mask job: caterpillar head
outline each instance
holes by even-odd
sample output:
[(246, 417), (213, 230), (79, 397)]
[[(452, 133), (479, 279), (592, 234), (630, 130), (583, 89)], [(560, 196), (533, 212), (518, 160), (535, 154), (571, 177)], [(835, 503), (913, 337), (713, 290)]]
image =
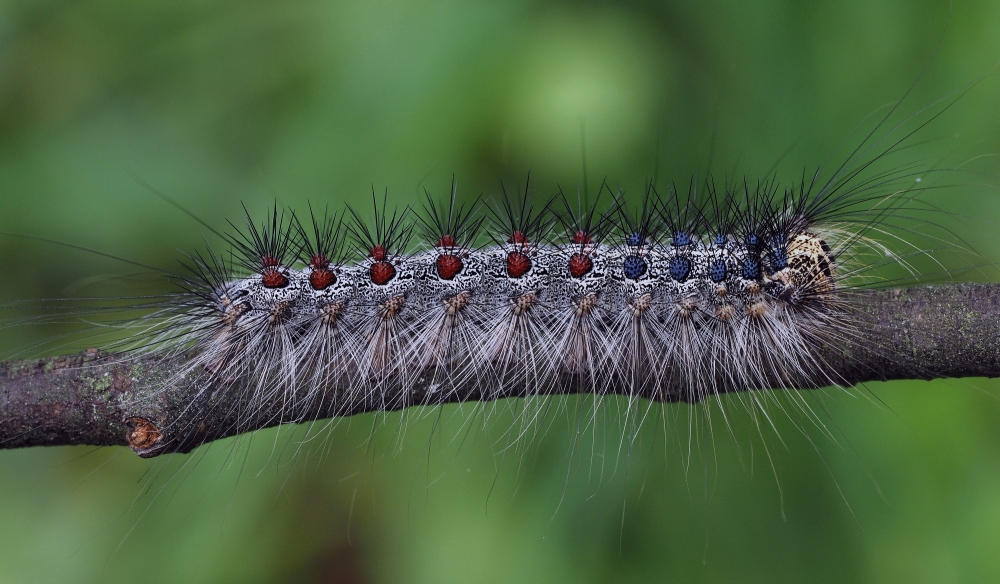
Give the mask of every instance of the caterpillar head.
[(767, 279), (766, 288), (770, 294), (794, 305), (799, 304), (811, 298), (823, 298), (835, 290), (835, 266), (833, 254), (828, 244), (819, 236), (809, 232), (801, 232), (787, 239), (783, 246), (775, 246), (770, 253), (770, 262), (775, 270)]

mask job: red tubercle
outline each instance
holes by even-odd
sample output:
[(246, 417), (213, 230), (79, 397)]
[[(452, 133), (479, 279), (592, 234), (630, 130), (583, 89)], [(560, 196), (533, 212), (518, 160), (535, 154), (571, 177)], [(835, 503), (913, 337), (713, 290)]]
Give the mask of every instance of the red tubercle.
[(314, 269), (310, 274), (309, 281), (313, 289), (318, 290), (323, 290), (334, 284), (337, 279), (335, 273), (331, 270), (327, 268), (322, 268), (318, 269)]
[(514, 231), (510, 237), (507, 241), (507, 243), (512, 244), (526, 244), (530, 242), (524, 233), (520, 231)]
[(436, 260), (436, 269), (439, 277), (444, 280), (452, 280), (461, 272), (464, 266), (463, 262), (457, 255), (451, 254), (440, 254)]
[(454, 237), (446, 234), (441, 237), (438, 241), (435, 247), (444, 248), (453, 248), (457, 246), (457, 243)]
[(265, 288), (282, 288), (288, 285), (289, 281), (287, 277), (276, 267), (272, 265), (264, 268), (261, 273), (261, 282)]
[(281, 259), (269, 254), (261, 256), (261, 263), (262, 267), (261, 274), (261, 281), (264, 287), (272, 289), (277, 288), (282, 288), (288, 285), (289, 281), (287, 277), (281, 269)]
[(371, 248), (370, 252), (370, 256), (374, 261), (379, 262), (385, 262), (387, 259), (387, 253), (386, 248), (382, 245), (376, 245)]
[(395, 267), (389, 261), (377, 261), (369, 268), (370, 280), (377, 285), (385, 285), (395, 277), (396, 273)]
[(589, 233), (583, 230), (579, 230), (572, 236), (571, 241), (572, 244), (586, 245), (592, 243), (592, 239)]
[(309, 266), (315, 270), (319, 270), (324, 269), (329, 267), (330, 261), (322, 254), (315, 254), (310, 257)]
[(318, 290), (323, 290), (334, 284), (337, 280), (336, 274), (330, 268), (330, 262), (325, 255), (318, 253), (312, 255), (308, 263), (311, 270), (309, 281), (313, 289)]
[(581, 253), (573, 253), (569, 259), (568, 264), (571, 276), (575, 278), (581, 278), (593, 269), (593, 262), (589, 255)]
[(532, 261), (526, 254), (512, 251), (508, 253), (506, 261), (506, 267), (508, 276), (512, 278), (520, 278), (530, 270), (532, 266)]

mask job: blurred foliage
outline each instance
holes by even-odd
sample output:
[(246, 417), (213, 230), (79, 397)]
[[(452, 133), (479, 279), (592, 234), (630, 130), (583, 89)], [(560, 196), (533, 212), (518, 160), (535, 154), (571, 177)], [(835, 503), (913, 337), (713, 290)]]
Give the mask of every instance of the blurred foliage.
[[(168, 269), (207, 232), (204, 226), (155, 197), (140, 183), (149, 182), (213, 227), (278, 201), (365, 205), (374, 189), (405, 205), (424, 188), (443, 196), (454, 174), (464, 195), (495, 194), (500, 179), (521, 183), (530, 169), (539, 192), (581, 188), (584, 149), (590, 188), (604, 179), (633, 193), (655, 174), (683, 183), (707, 167), (759, 176), (779, 161), (783, 181), (826, 161), (869, 113), (899, 98), (920, 77), (902, 110), (910, 114), (988, 73), (1000, 57), (1000, 4), (983, 0), (893, 0), (810, 3), (791, 0), (681, 2), (439, 1), (235, 1), (5, 0), (0, 8), (0, 229), (88, 246)], [(66, 448), (0, 452), (0, 581), (5, 582), (633, 582), (989, 582), (1000, 577), (1000, 407), (992, 381), (874, 383), (854, 390), (734, 397), (726, 412), (674, 405), (625, 414), (624, 402), (609, 399), (591, 419), (588, 399), (456, 407), (349, 419), (312, 431), (284, 428), (211, 445), (187, 456), (144, 462), (125, 449)], [(84, 296), (137, 270), (120, 262), (43, 242), (7, 237), (1, 239), (2, 299)], [(918, 136), (939, 157), (993, 155), (1000, 133), (1000, 93), (991, 74)], [(937, 207), (978, 220), (962, 233), (990, 264), (1000, 257), (991, 177), (966, 179), (965, 197), (943, 190)], [(5, 354), (24, 354), (51, 330), (23, 327), (4, 330)], [(513, 409), (541, 412), (528, 438), (508, 448)], [(794, 418), (796, 398), (824, 413), (825, 429)], [(767, 400), (770, 420), (746, 414), (749, 399)], [(575, 441), (577, 418), (588, 422), (581, 441)], [(621, 440), (640, 422), (635, 442)]]

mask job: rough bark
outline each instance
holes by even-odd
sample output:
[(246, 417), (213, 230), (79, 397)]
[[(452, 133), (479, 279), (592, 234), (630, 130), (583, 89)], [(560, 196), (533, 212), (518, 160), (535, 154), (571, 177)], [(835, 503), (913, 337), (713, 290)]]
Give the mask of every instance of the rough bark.
[[(76, 444), (129, 446), (140, 456), (149, 457), (168, 452), (186, 452), (203, 443), (283, 423), (282, 405), (279, 401), (248, 409), (240, 382), (222, 382), (197, 371), (178, 377), (179, 357), (110, 355), (91, 350), (78, 355), (0, 364), (0, 448)], [(824, 345), (815, 356), (829, 368), (829, 376), (843, 386), (874, 380), (1000, 376), (1000, 285), (970, 285), (966, 284), (865, 292), (858, 297), (851, 317), (858, 333), (853, 339)], [(426, 404), (482, 399), (481, 388), (471, 386), (448, 393), (435, 394), (418, 387), (407, 402), (355, 403), (316, 402), (302, 419), (319, 419), (374, 410), (394, 409), (415, 403)], [(720, 392), (756, 389), (750, 387), (720, 387)], [(573, 392), (571, 383), (558, 391)]]

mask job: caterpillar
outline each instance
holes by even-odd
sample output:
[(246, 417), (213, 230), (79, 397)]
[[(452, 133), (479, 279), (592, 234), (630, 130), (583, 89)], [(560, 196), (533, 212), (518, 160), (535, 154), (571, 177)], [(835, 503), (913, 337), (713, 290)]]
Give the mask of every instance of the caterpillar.
[[(583, 195), (536, 192), (531, 183), (462, 205), (456, 185), (443, 200), (428, 194), (422, 203), (396, 211), (373, 192), (371, 207), (329, 211), (321, 204), (301, 209), (275, 207), (260, 217), (250, 213), (221, 233), (224, 246), (207, 246), (183, 258), (185, 269), (168, 274), (179, 290), (162, 298), (140, 298), (120, 321), (104, 322), (99, 331), (125, 331), (125, 338), (98, 346), (118, 354), (69, 364), (76, 371), (132, 371), (153, 361), (167, 363), (145, 382), (156, 389), (144, 395), (126, 393), (126, 409), (145, 410), (151, 403), (172, 400), (175, 387), (189, 382), (204, 388), (170, 411), (177, 417), (128, 416), (127, 441), (142, 457), (190, 450), (213, 438), (274, 425), (450, 402), (473, 402), (493, 416), (504, 398), (529, 398), (500, 442), (501, 451), (537, 438), (531, 431), (557, 393), (593, 395), (594, 419), (579, 411), (576, 437), (592, 427), (605, 398), (625, 395), (622, 448), (629, 449), (657, 414), (672, 428), (684, 425), (657, 402), (690, 402), (695, 408), (721, 405), (727, 428), (734, 401), (766, 425), (775, 414), (803, 418), (824, 434), (832, 433), (808, 400), (795, 392), (756, 392), (846, 384), (841, 371), (823, 358), (829, 349), (867, 338), (857, 313), (864, 308), (866, 289), (899, 283), (892, 269), (929, 278), (920, 259), (964, 249), (962, 242), (915, 233), (913, 217), (926, 212), (926, 195), (934, 192), (939, 169), (907, 165), (865, 173), (872, 159), (881, 161), (897, 152), (902, 140), (878, 137), (874, 147), (825, 178), (811, 173), (789, 187), (774, 180), (692, 180), (686, 188), (649, 186), (637, 197), (603, 184), (592, 202)], [(225, 431), (202, 432), (205, 420), (229, 424)], [(733, 401), (721, 397), (733, 388), (741, 391)], [(906, 358), (886, 348), (889, 359)], [(899, 252), (901, 237), (912, 247)]]
[[(129, 416), (129, 443), (144, 457), (199, 446), (206, 416), (221, 416), (225, 435), (265, 426), (451, 402), (576, 393), (695, 404), (733, 391), (809, 388), (849, 383), (829, 361), (830, 348), (862, 344), (865, 334), (857, 314), (867, 300), (856, 292), (891, 281), (879, 271), (886, 266), (915, 271), (913, 256), (928, 255), (912, 239), (936, 237), (905, 225), (923, 212), (923, 197), (943, 170), (909, 165), (872, 169), (872, 164), (897, 154), (916, 130), (897, 128), (865, 140), (829, 177), (818, 171), (787, 187), (776, 180), (691, 180), (686, 190), (649, 184), (638, 200), (603, 183), (592, 202), (585, 194), (538, 196), (529, 181), (484, 203), (460, 204), (455, 182), (447, 199), (439, 202), (427, 191), (422, 206), (392, 210), (372, 190), (372, 213), (350, 208), (337, 212), (272, 208), (259, 223), (250, 213), (220, 236), (228, 247), (223, 253), (210, 246), (186, 256), (184, 272), (169, 274), (179, 291), (127, 307), (143, 314), (109, 326), (133, 332), (106, 348), (125, 351), (117, 362), (127, 365), (149, 357), (170, 363), (158, 389), (138, 401), (158, 400), (181, 384), (198, 386), (185, 403), (151, 421), (148, 416)], [(936, 253), (964, 251), (963, 243), (938, 239)], [(905, 234), (917, 254), (895, 252), (893, 244)], [(767, 401), (753, 396), (744, 406), (767, 410)], [(792, 400), (810, 418), (815, 415), (803, 401)], [(890, 348), (880, 358), (894, 359)]]
[[(273, 207), (267, 218), (248, 216), (219, 235), (224, 244), (187, 255), (181, 273), (160, 271), (179, 288), (166, 296), (108, 300), (129, 306), (94, 311), (84, 308), (28, 321), (32, 326), (82, 316), (83, 325), (106, 319), (84, 333), (86, 344), (115, 353), (113, 362), (129, 368), (149, 358), (169, 362), (169, 375), (151, 375), (152, 394), (135, 397), (136, 404), (161, 400), (181, 384), (194, 389), (177, 408), (149, 419), (129, 415), (130, 436), (159, 436), (166, 425), (176, 429), (153, 448), (140, 439), (142, 454), (189, 450), (203, 441), (194, 430), (205, 425), (193, 412), (231, 409), (235, 426), (219, 435), (266, 425), (448, 402), (573, 393), (696, 403), (732, 390), (787, 389), (851, 384), (852, 378), (829, 362), (826, 350), (859, 342), (868, 323), (856, 315), (868, 300), (859, 290), (928, 279), (938, 255), (968, 253), (968, 245), (944, 229), (931, 236), (926, 194), (942, 186), (933, 179), (953, 171), (909, 156), (913, 135), (951, 103), (950, 97), (897, 123), (895, 105), (840, 163), (787, 184), (768, 171), (757, 181), (733, 173), (714, 180), (697, 177), (681, 187), (652, 180), (638, 196), (603, 183), (596, 197), (532, 192), (531, 184), (462, 207), (456, 188), (445, 201), (432, 199), (395, 211), (382, 204), (336, 212)], [(905, 359), (888, 347), (878, 347), (883, 360)], [(84, 355), (84, 370), (103, 371), (109, 362), (90, 363)], [(745, 396), (752, 408), (758, 397)]]
[[(683, 324), (651, 321), (655, 331), (693, 330), (730, 359), (716, 360), (702, 346), (650, 341), (675, 359), (596, 343), (643, 334), (613, 325), (606, 301), (580, 317), (542, 298), (532, 306), (544, 331), (571, 331), (532, 346), (549, 358), (531, 369), (475, 346), (475, 368), (462, 368), (449, 347), (518, 329), (497, 329), (497, 296), (486, 290), (454, 315), (435, 310), (436, 323), (411, 320), (412, 297), (395, 320), (406, 355), (365, 372), (328, 366), (380, 355), (357, 328), (334, 329), (318, 318), (261, 335), (243, 351), (219, 323), (218, 306), (197, 294), (262, 275), (260, 257), (245, 267), (239, 246), (213, 233), (250, 235), (238, 201), (245, 201), (258, 230), (269, 209), (291, 226), (285, 265), (294, 276), (317, 254), (365, 279), (371, 247), (354, 232), (375, 222), (370, 182), (387, 217), (410, 206), (397, 233), (412, 229), (397, 258), (437, 254), (434, 245), (451, 226), (428, 228), (423, 176), (442, 217), (449, 214), (448, 175), (458, 172), (456, 206), (471, 214), (455, 247), (477, 252), (512, 246), (504, 201), (520, 204), (526, 171), (533, 177), (529, 203), (545, 225), (529, 241), (561, 268), (578, 252), (571, 236), (583, 229), (611, 255), (647, 214), (658, 254), (672, 254), (674, 204), (708, 217), (694, 233), (700, 248), (710, 248), (716, 225), (732, 224), (733, 248), (746, 248), (737, 224), (745, 191), (775, 180), (775, 210), (804, 167), (834, 173), (868, 131), (845, 138), (848, 155), (826, 155), (864, 114), (903, 93), (950, 4), (890, 2), (869, 4), (679, 3), (309, 3), (202, 6), (167, 3), (154, 10), (95, 2), (12, 5), (0, 36), (0, 154), (3, 229), (74, 242), (160, 268), (108, 266), (75, 250), (0, 236), (0, 326), (27, 309), (35, 315), (3, 331), (2, 446), (80, 442), (123, 446), (3, 450), (0, 477), (4, 581), (310, 581), (481, 581), (628, 580), (821, 581), (989, 580), (996, 569), (985, 550), (997, 523), (994, 383), (981, 380), (853, 384), (864, 379), (961, 375), (904, 340), (921, 336), (942, 349), (978, 344), (965, 335), (939, 335), (941, 321), (990, 319), (990, 303), (946, 303), (930, 288), (905, 289), (897, 298), (925, 303), (919, 323), (869, 318), (895, 286), (955, 281), (997, 281), (990, 265), (996, 257), (988, 175), (972, 173), (952, 145), (981, 154), (995, 150), (975, 137), (997, 133), (981, 90), (940, 122), (881, 158), (882, 147), (853, 160), (912, 173), (885, 194), (900, 207), (882, 216), (877, 201), (859, 202), (856, 223), (819, 219), (807, 231), (831, 246), (833, 286), (809, 346), (808, 379), (778, 379), (777, 389), (685, 397), (758, 374), (729, 349), (740, 346), (704, 304)], [(996, 51), (993, 6), (958, 2), (941, 69), (908, 99), (921, 105), (988, 67)], [(667, 371), (693, 372), (693, 356), (711, 366), (682, 386), (630, 371), (650, 354)], [(210, 227), (199, 227), (148, 196), (127, 168), (201, 216)], [(91, 388), (76, 394), (18, 392), (26, 374)], [(198, 264), (174, 249), (203, 257), (218, 274), (202, 279), (176, 263)], [(707, 148), (714, 100), (722, 101), (717, 149)], [(581, 187), (579, 143), (585, 143), (591, 190)], [(835, 361), (852, 339), (878, 340)], [(776, 287), (761, 292), (770, 304), (787, 307)], [(523, 381), (534, 394), (501, 398)], [(989, 350), (960, 360), (990, 363)], [(400, 412), (349, 414), (411, 404)], [(17, 419), (26, 402), (40, 415)], [(592, 200), (603, 175), (611, 187)], [(586, 118), (586, 141), (575, 118)]]
[[(897, 368), (902, 376), (931, 377), (953, 373), (913, 347), (871, 346), (871, 330), (885, 330), (869, 309), (882, 300), (865, 293), (877, 288), (932, 280), (935, 269), (948, 278), (958, 273), (953, 257), (979, 262), (969, 244), (937, 221), (942, 217), (932, 196), (967, 169), (914, 158), (915, 136), (983, 78), (911, 114), (900, 115), (901, 99), (880, 112), (838, 163), (821, 165), (790, 183), (771, 170), (755, 180), (734, 172), (676, 183), (650, 180), (639, 194), (603, 182), (592, 197), (588, 190), (539, 192), (532, 180), (470, 200), (453, 181), (449, 197), (437, 198), (425, 190), (422, 201), (394, 209), (372, 189), (370, 208), (332, 209), (328, 202), (302, 208), (273, 205), (264, 216), (250, 214), (221, 230), (202, 223), (219, 241), (184, 256), (181, 270), (153, 269), (174, 285), (173, 293), (81, 301), (26, 322), (31, 326), (76, 319), (85, 329), (76, 337), (59, 337), (54, 344), (82, 343), (95, 349), (69, 364), (86, 383), (115, 378), (123, 398), (107, 411), (117, 443), (123, 438), (142, 456), (188, 451), (207, 441), (269, 426), (455, 402), (495, 402), (502, 399), (571, 394), (626, 396), (631, 412), (657, 402), (723, 403), (721, 395), (735, 392), (742, 408), (763, 413), (773, 407), (773, 394), (753, 392), (851, 385)], [(7, 445), (30, 444), (43, 430), (36, 419), (0, 436)], [(792, 406), (822, 427), (805, 399), (789, 392)], [(955, 372), (966, 375), (990, 372), (987, 359)], [(104, 444), (111, 440), (102, 434), (76, 440)]]
[[(476, 379), (486, 397), (545, 393), (549, 385), (577, 381), (594, 388), (670, 401), (698, 401), (721, 390), (714, 383), (749, 387), (788, 386), (817, 381), (808, 357), (810, 344), (822, 342), (824, 328), (836, 339), (835, 271), (842, 243), (823, 235), (835, 219), (848, 220), (852, 212), (826, 188), (817, 193), (788, 191), (777, 197), (777, 186), (765, 183), (752, 189), (745, 183), (738, 192), (710, 192), (706, 203), (692, 198), (682, 206), (673, 187), (664, 197), (651, 187), (635, 214), (618, 198), (614, 210), (587, 208), (583, 217), (566, 214), (560, 221), (580, 229), (552, 232), (551, 203), (533, 207), (528, 195), (505, 197), (489, 218), (493, 245), (476, 248), (477, 234), (460, 220), (472, 218), (451, 201), (444, 216), (429, 202), (431, 230), (423, 251), (404, 254), (414, 228), (404, 222), (407, 211), (391, 215), (379, 207), (371, 227), (355, 211), (348, 226), (357, 263), (338, 262), (346, 253), (337, 238), (345, 226), (330, 218), (310, 216), (314, 234), (309, 238), (294, 212), (273, 213), (261, 227), (247, 219), (245, 234), (233, 236), (236, 263), (209, 265), (202, 256), (191, 269), (202, 279), (185, 281), (195, 298), (207, 300), (192, 316), (189, 297), (182, 300), (183, 312), (169, 326), (179, 346), (197, 348), (192, 364), (224, 379), (242, 377), (251, 369), (259, 380), (254, 400), (269, 400), (271, 391), (287, 391), (293, 421), (297, 388), (348, 394), (348, 403), (375, 401), (377, 408), (406, 407)], [(234, 264), (251, 274), (233, 277)], [(601, 223), (618, 219), (618, 225), (607, 229)], [(714, 370), (729, 372), (721, 376), (703, 373)], [(838, 333), (850, 336), (846, 322)]]

